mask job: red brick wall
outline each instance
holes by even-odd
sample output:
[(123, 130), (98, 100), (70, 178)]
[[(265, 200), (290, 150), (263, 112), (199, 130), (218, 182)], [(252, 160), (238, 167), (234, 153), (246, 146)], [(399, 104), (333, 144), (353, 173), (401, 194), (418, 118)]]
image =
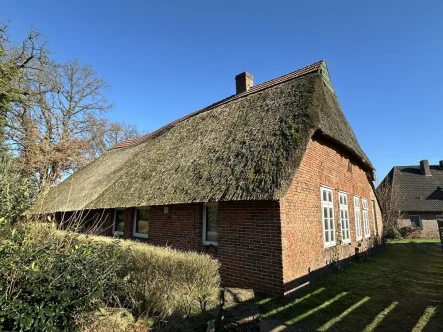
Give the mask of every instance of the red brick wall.
[[(282, 225), (283, 275), (285, 290), (289, 291), (303, 282), (302, 278), (317, 270), (322, 269), (332, 261), (335, 253), (340, 260), (348, 258), (354, 254), (357, 247), (361, 252), (374, 245), (374, 223), (371, 202), (375, 197), (365, 171), (342, 149), (316, 134), (310, 141), (298, 171), (295, 176), (286, 195), (281, 199), (280, 204)], [(336, 234), (337, 241), (340, 231), (338, 224), (339, 217), (338, 190), (347, 192), (350, 223), (351, 244), (343, 245), (337, 242), (336, 248), (324, 248), (320, 192), (321, 184), (333, 188), (333, 194)], [(353, 200), (353, 194), (368, 199), (371, 239), (364, 239), (359, 245), (356, 240)], [(381, 235), (382, 228), (380, 211), (378, 209), (378, 230)], [(349, 169), (349, 160), (352, 164)]]
[[(281, 294), (283, 290), (281, 248), (281, 235), (279, 205), (278, 201), (265, 201), (257, 202), (241, 201), (239, 202), (220, 202), (218, 206), (218, 246), (202, 246), (202, 230), (203, 204), (191, 204), (169, 205), (169, 213), (164, 214), (164, 206), (152, 206), (148, 240), (141, 237), (139, 240), (155, 245), (163, 246), (167, 245), (182, 250), (194, 250), (208, 253), (218, 258), (221, 264), (220, 273), (224, 284), (232, 286), (252, 288), (268, 293)], [(134, 208), (126, 208), (125, 215), (124, 238), (133, 238), (133, 228)], [(104, 235), (111, 235), (112, 230), (113, 210), (112, 217), (106, 221), (111, 224)]]
[(281, 233), (279, 207), (278, 201), (263, 201), (253, 202), (223, 202), (219, 204), (219, 241), (218, 254), (221, 264), (221, 275), (225, 284), (240, 287), (251, 288), (273, 294), (281, 294), (283, 290), (281, 246)]
[[(151, 206), (150, 210), (149, 235), (149, 239), (140, 238), (141, 241), (145, 241), (152, 244), (162, 246), (171, 246), (178, 249), (185, 250), (196, 249), (200, 246), (201, 238), (202, 210), (202, 204), (181, 204), (179, 205), (173, 205), (169, 206), (169, 213), (164, 213), (164, 206)], [(125, 217), (124, 238), (133, 238), (133, 224), (135, 208), (128, 208), (125, 212)]]

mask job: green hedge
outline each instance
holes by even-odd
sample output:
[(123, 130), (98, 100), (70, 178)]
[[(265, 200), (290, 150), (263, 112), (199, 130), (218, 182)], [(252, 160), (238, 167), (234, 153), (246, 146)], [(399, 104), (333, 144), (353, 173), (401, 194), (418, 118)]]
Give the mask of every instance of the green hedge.
[[(134, 303), (133, 313), (140, 317), (154, 317), (158, 320), (168, 320), (171, 316), (188, 317), (197, 315), (214, 307), (219, 303), (220, 281), (218, 261), (205, 254), (196, 253), (191, 251), (185, 252), (166, 247), (160, 247), (128, 240), (118, 240), (119, 246), (123, 252), (128, 252), (124, 260), (127, 279), (128, 291)], [(104, 244), (111, 245), (117, 240), (99, 236), (82, 236), (85, 240), (90, 239)]]
[[(219, 262), (206, 255), (180, 251), (127, 241), (94, 236), (81, 235), (74, 232), (57, 231), (53, 226), (44, 224), (26, 224), (12, 228), (4, 220), (0, 222), (0, 294), (0, 330), (76, 330), (94, 326), (94, 330), (99, 330), (100, 321), (97, 313), (104, 312), (103, 308), (122, 308), (134, 317), (133, 320), (148, 325), (172, 327), (190, 322), (197, 317), (202, 317), (218, 303), (220, 279), (218, 272)], [(109, 322), (108, 318), (101, 321)]]

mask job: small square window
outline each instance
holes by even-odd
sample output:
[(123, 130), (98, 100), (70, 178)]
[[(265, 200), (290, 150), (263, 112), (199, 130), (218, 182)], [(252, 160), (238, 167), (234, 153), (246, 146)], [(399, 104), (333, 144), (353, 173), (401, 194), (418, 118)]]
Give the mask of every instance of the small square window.
[(411, 215), (410, 214), (409, 219), (411, 223), (411, 226), (415, 228), (421, 228), (421, 219), (419, 215)]

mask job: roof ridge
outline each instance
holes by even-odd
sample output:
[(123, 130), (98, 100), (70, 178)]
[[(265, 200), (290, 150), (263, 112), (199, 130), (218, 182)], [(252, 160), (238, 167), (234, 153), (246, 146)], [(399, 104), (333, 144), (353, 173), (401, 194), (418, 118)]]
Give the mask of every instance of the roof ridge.
[(291, 80), (319, 70), (324, 60), (321, 60), (314, 63), (278, 77), (251, 87), (248, 91), (243, 92), (229, 96), (201, 109), (190, 113), (159, 128), (154, 131), (140, 137), (133, 139), (121, 142), (113, 146), (108, 150), (130, 147), (142, 143), (152, 137), (164, 131), (173, 127), (177, 124), (194, 116), (207, 111), (224, 104), (250, 95), (262, 91), (266, 89)]
[[(393, 166), (394, 168), (398, 168), (413, 167), (420, 168), (420, 165), (399, 165), (397, 166)], [(440, 167), (439, 164), (429, 164), (430, 168), (432, 166), (436, 167)]]

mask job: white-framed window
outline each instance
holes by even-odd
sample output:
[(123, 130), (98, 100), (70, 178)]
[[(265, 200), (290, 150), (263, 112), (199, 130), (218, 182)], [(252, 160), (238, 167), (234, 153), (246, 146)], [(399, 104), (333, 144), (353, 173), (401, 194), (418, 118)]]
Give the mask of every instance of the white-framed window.
[(355, 221), (356, 237), (357, 241), (361, 241), (362, 239), (362, 229), (361, 216), (360, 203), (360, 199), (358, 196), (354, 196), (353, 198), (354, 204), (354, 213)]
[(371, 201), (372, 205), (372, 210), (374, 225), (374, 235), (377, 236), (378, 232), (378, 228), (376, 212), (376, 205), (374, 200)]
[(135, 209), (133, 225), (133, 235), (136, 237), (148, 238), (149, 230), (150, 212), (150, 208), (148, 207), (144, 207), (142, 208), (137, 208)]
[(362, 199), (363, 220), (363, 222), (364, 234), (365, 238), (370, 238), (370, 230), (369, 217), (368, 204), (367, 199)]
[(218, 246), (218, 203), (205, 203), (203, 207), (203, 224), (202, 241), (203, 245), (213, 245)]
[(412, 227), (421, 228), (421, 219), (420, 215), (409, 215), (409, 219), (411, 223), (411, 225)]
[(333, 192), (332, 189), (325, 187), (321, 187), (321, 200), (322, 216), (322, 220), (324, 240), (324, 247), (330, 247), (336, 245), (336, 240), (334, 222)]
[(348, 204), (347, 193), (343, 192), (339, 192), (339, 204), (340, 222), (342, 241), (343, 244), (347, 244), (351, 242), (350, 235), (349, 215), (348, 208)]
[(113, 229), (113, 234), (118, 235), (123, 235), (124, 233), (124, 217), (125, 209), (116, 209), (114, 210)]

